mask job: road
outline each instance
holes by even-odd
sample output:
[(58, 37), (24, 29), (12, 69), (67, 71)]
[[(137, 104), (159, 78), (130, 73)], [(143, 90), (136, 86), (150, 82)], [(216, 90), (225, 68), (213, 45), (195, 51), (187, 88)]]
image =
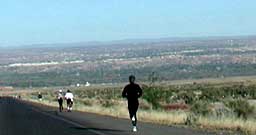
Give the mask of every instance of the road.
[(171, 127), (139, 122), (138, 128), (140, 130), (136, 133), (131, 132), (131, 128), (130, 121), (123, 119), (119, 119), (111, 117), (98, 115), (90, 113), (79, 112), (75, 111), (71, 112), (65, 112), (59, 113), (56, 108), (46, 106), (29, 102), (24, 101), (6, 97), (2, 97), (0, 100), (0, 135), (131, 135), (135, 134), (142, 135), (214, 135), (218, 133), (210, 133), (184, 128)]

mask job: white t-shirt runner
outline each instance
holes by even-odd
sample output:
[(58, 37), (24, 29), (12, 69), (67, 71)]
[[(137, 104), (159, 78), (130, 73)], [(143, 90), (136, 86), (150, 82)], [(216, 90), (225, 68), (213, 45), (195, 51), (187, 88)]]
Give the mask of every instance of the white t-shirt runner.
[(71, 99), (72, 103), (73, 101), (73, 99), (74, 97), (72, 93), (69, 92), (65, 94), (65, 99)]

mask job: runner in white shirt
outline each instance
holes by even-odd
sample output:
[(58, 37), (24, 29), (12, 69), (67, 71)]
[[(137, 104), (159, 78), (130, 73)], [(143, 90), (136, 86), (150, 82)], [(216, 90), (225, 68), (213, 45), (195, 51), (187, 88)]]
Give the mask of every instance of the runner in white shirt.
[(67, 106), (68, 112), (71, 112), (72, 111), (73, 99), (74, 97), (70, 90), (69, 89), (65, 95), (65, 99), (67, 100)]

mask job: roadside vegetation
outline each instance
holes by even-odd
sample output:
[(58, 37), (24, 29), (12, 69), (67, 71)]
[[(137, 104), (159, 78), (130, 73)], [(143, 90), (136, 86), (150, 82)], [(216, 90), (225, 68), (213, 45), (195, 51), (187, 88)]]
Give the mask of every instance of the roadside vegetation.
[[(243, 82), (239, 83), (218, 83), (214, 84), (206, 83), (198, 83), (179, 85), (159, 85), (155, 83), (147, 84), (142, 84), (143, 92), (143, 96), (140, 100), (140, 109), (138, 113), (139, 120), (149, 122), (167, 125), (176, 125), (187, 126), (209, 130), (222, 130), (247, 134), (256, 134), (256, 115), (255, 111), (256, 101), (256, 84), (249, 82)], [(71, 88), (75, 96), (75, 100), (74, 109), (77, 110), (124, 118), (128, 118), (127, 105), (126, 100), (121, 97), (122, 87), (100, 87), (93, 86), (89, 87), (77, 87)], [(53, 90), (40, 90), (43, 96), (43, 100), (41, 103), (53, 106), (58, 106), (56, 98), (57, 88)], [(37, 97), (37, 92), (35, 92), (22, 94), (22, 98), (28, 100), (38, 102)]]

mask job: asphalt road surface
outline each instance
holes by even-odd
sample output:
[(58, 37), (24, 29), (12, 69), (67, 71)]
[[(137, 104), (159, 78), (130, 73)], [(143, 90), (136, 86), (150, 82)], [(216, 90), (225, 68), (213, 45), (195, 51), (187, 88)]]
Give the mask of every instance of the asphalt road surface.
[(59, 113), (56, 108), (50, 107), (28, 102), (6, 97), (2, 97), (0, 100), (0, 135), (131, 135), (135, 134), (142, 135), (208, 135), (223, 134), (221, 133), (211, 133), (184, 128), (171, 127), (167, 126), (163, 126), (152, 124), (138, 122), (138, 132), (136, 133), (131, 132), (131, 122), (125, 119), (120, 119), (88, 113), (74, 111), (72, 112), (65, 112)]

